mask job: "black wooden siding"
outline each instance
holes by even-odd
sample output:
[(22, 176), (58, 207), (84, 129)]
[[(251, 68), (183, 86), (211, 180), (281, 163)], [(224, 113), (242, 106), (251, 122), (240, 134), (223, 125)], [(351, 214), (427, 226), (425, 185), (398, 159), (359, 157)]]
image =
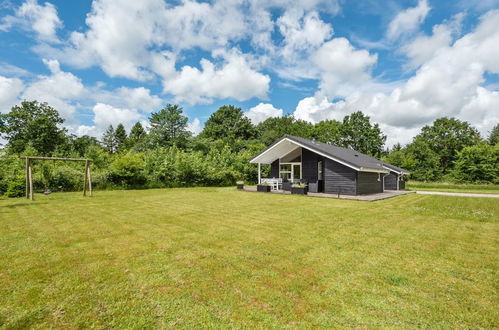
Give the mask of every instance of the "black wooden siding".
[[(368, 194), (379, 193), (383, 192), (383, 187), (382, 183), (381, 178), (383, 174), (374, 173), (368, 172), (357, 172), (357, 195)], [(379, 177), (379, 182), (378, 180)]]
[(307, 180), (308, 183), (313, 183), (317, 182), (318, 178), (318, 161), (322, 160), (323, 157), (307, 149), (302, 149), (302, 179)]
[(277, 158), (271, 165), (271, 177), (274, 178), (279, 178), (279, 161)]
[[(385, 177), (385, 190), (397, 190), (397, 174), (393, 172), (389, 172), (391, 173)], [(405, 181), (399, 181), (399, 190), (404, 190), (405, 188)]]
[(396, 190), (397, 188), (397, 176), (395, 173), (391, 172), (389, 172), (391, 173), (384, 178), (385, 186), (385, 190)]
[(324, 159), (324, 193), (333, 193), (348, 194), (353, 195), (357, 194), (356, 187), (356, 171), (346, 166), (332, 160), (328, 159)]

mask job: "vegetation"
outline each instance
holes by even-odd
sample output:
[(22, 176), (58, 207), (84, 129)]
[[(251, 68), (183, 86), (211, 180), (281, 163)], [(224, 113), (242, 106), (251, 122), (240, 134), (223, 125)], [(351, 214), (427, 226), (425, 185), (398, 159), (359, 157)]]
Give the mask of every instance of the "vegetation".
[(414, 181), (412, 180), (406, 183), (406, 189), (411, 190), (434, 191), (450, 192), (471, 193), (496, 194), (499, 194), (499, 185), (489, 184), (460, 184), (445, 182), (428, 182)]
[(191, 328), (495, 328), (499, 322), (497, 292), (499, 215), (499, 202), (491, 199), (412, 195), (371, 203), (345, 200), (301, 198), (290, 195), (264, 194), (238, 192), (233, 188), (183, 188), (159, 190), (97, 192), (94, 198), (81, 198), (81, 193), (56, 193), (28, 203), (23, 199), (1, 200), (0, 217), (0, 326), (7, 329), (32, 328), (164, 328), (176, 326)]
[[(180, 106), (170, 104), (149, 116), (148, 131), (138, 121), (128, 132), (120, 122), (109, 126), (99, 142), (95, 137), (70, 135), (61, 126), (64, 122), (56, 110), (44, 103), (26, 101), (12, 108), (11, 112), (0, 116), (0, 137), (7, 141), (6, 147), (0, 154), (0, 194), (12, 197), (22, 195), (24, 180), (24, 165), (19, 155), (35, 155), (65, 157), (84, 157), (93, 159), (92, 167), (94, 189), (179, 187), (184, 186), (217, 186), (232, 185), (239, 179), (253, 185), (257, 180), (257, 167), (247, 162), (274, 141), (286, 134), (298, 136), (354, 149), (376, 157), (383, 157), (388, 162), (411, 171), (411, 179), (423, 181), (446, 181), (462, 183), (499, 183), (499, 145), (493, 143), (497, 138), (498, 125), (493, 129), (487, 141), (482, 140), (476, 129), (464, 122), (451, 118), (439, 118), (431, 125), (424, 127), (411, 143), (405, 146), (396, 145), (390, 150), (383, 150), (386, 137), (378, 125), (360, 111), (346, 116), (343, 121), (327, 120), (314, 124), (288, 116), (268, 119), (255, 127), (241, 109), (230, 105), (221, 107), (210, 116), (200, 136), (193, 136), (187, 129), (188, 120)], [(34, 163), (34, 190), (70, 191), (79, 189), (82, 185), (81, 164), (75, 163)], [(268, 166), (263, 166), (263, 177), (270, 175)]]

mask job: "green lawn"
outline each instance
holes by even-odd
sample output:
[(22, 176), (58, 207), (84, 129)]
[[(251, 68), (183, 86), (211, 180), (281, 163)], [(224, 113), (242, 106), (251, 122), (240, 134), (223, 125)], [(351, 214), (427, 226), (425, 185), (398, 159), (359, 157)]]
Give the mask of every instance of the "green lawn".
[(497, 328), (499, 324), (499, 201), (491, 199), (419, 195), (412, 194), (377, 202), (364, 202), (285, 195), (241, 192), (231, 188), (193, 188), (135, 191), (113, 191), (97, 192), (94, 198), (83, 198), (80, 193), (58, 193), (47, 196), (37, 195), (35, 203), (22, 199), (0, 200), (0, 326), (7, 328), (152, 328), (177, 326), (187, 328), (299, 327), (482, 328)]
[(410, 181), (406, 183), (406, 188), (409, 190), (434, 191), (450, 192), (471, 193), (494, 194), (499, 194), (499, 185), (487, 184), (455, 184), (451, 183), (429, 182), (430, 183), (414, 181)]

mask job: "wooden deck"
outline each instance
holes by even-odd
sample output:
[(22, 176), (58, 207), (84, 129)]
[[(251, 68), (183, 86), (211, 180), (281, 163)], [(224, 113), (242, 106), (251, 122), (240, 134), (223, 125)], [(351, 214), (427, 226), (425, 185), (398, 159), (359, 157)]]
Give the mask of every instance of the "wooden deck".
[[(407, 191), (405, 190), (401, 191), (389, 190), (384, 191), (386, 192), (381, 193), (365, 195), (351, 195), (320, 193), (312, 193), (310, 192), (305, 196), (310, 197), (331, 198), (342, 199), (356, 200), (365, 201), (376, 201), (394, 197), (408, 194), (415, 193), (415, 191)], [(269, 193), (274, 194), (291, 194), (291, 191), (277, 190), (273, 190)], [(254, 186), (247, 186), (249, 187), (244, 187), (243, 191), (248, 192), (257, 192), (256, 187)]]

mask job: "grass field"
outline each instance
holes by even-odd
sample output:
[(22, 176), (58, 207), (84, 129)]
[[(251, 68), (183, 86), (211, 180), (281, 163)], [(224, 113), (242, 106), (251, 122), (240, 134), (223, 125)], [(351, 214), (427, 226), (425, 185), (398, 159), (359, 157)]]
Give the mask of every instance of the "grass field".
[(487, 184), (455, 184), (451, 183), (429, 182), (430, 183), (414, 181), (410, 181), (406, 183), (406, 188), (409, 190), (436, 191), (449, 192), (474, 193), (491, 194), (499, 194), (499, 185)]
[(158, 190), (97, 192), (94, 198), (82, 198), (80, 193), (59, 193), (37, 197), (35, 203), (22, 199), (0, 200), (0, 326), (7, 328), (156, 328), (177, 326), (183, 328), (303, 327), (478, 328), (497, 328), (499, 324), (499, 201), (484, 198), (408, 195), (373, 203), (285, 195), (239, 192), (232, 188), (191, 188)]

